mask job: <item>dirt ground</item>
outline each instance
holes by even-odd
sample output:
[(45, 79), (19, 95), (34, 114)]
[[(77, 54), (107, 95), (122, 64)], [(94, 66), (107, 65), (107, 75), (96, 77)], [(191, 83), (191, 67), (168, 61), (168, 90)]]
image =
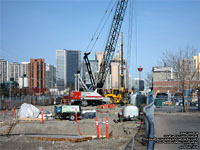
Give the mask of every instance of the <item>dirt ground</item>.
[[(105, 150), (120, 150), (125, 149), (128, 144), (130, 148), (131, 141), (133, 136), (135, 136), (134, 149), (146, 149), (146, 146), (142, 144), (141, 140), (144, 135), (144, 127), (141, 126), (140, 120), (129, 121), (121, 122), (123, 123), (117, 122), (116, 124), (115, 120), (119, 120), (117, 115), (121, 107), (117, 107), (114, 109), (102, 109), (97, 112), (97, 116), (102, 130), (101, 135), (106, 136), (106, 116), (109, 120), (109, 133), (112, 133), (112, 136), (107, 139), (96, 139), (96, 138), (82, 142), (77, 142), (55, 141), (49, 141), (37, 140), (32, 138), (33, 134), (38, 134), (34, 136), (49, 136), (46, 134), (52, 134), (56, 136), (62, 135), (63, 136), (79, 138), (80, 137), (80, 133), (85, 137), (97, 136), (96, 122), (95, 118), (93, 119), (79, 119), (78, 124), (74, 121), (54, 119), (52, 120), (44, 121), (44, 125), (39, 121), (25, 121), (27, 122), (20, 121), (15, 124), (8, 135), (3, 135), (7, 131), (9, 127), (9, 123), (12, 122), (12, 110), (6, 110), (5, 119), (3, 115), (3, 110), (0, 111), (0, 148), (3, 150), (12, 150), (14, 149), (19, 150), (23, 149), (36, 150), (53, 150), (57, 149), (82, 150)], [(43, 106), (45, 111), (49, 111), (53, 113), (54, 109), (54, 106)], [(84, 110), (92, 110), (97, 109), (97, 107), (83, 107)], [(41, 106), (35, 106), (38, 108), (41, 110)], [(79, 127), (80, 130), (78, 130), (78, 125)]]

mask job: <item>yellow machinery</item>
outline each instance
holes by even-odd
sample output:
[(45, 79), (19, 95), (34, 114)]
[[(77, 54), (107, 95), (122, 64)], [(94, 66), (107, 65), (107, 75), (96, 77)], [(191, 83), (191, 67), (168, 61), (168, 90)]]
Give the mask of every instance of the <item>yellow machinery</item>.
[(122, 99), (124, 98), (123, 93), (121, 93), (121, 91), (117, 88), (112, 88), (114, 89), (110, 89), (110, 92), (106, 94), (104, 94), (105, 97), (109, 97), (111, 102), (111, 103), (116, 104), (126, 104), (127, 102), (127, 100), (126, 99)]
[(105, 97), (109, 97), (111, 102), (111, 103), (116, 104), (120, 103), (123, 97), (122, 96), (120, 93), (120, 90), (118, 88), (114, 88), (109, 90), (111, 91), (109, 93), (104, 95)]
[(128, 94), (128, 91), (125, 90), (124, 79), (124, 67), (123, 52), (123, 33), (121, 33), (121, 58), (120, 63), (121, 61), (121, 67), (120, 82), (120, 89), (116, 88), (110, 89), (110, 90), (109, 94), (105, 94), (104, 96), (106, 97), (110, 97), (111, 103), (118, 104), (120, 103), (123, 104), (127, 103), (127, 99), (126, 101), (125, 97), (127, 98), (126, 94)]

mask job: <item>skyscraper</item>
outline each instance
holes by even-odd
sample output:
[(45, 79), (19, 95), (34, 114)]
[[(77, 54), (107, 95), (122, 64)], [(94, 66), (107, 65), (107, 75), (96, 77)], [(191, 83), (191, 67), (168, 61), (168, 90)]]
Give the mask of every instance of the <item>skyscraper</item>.
[(21, 72), (20, 76), (24, 76), (29, 77), (29, 63), (31, 62), (22, 62), (21, 65)]
[(63, 90), (67, 88), (69, 88), (73, 89), (74, 87), (74, 81), (75, 79), (74, 74), (78, 72), (76, 71), (80, 71), (81, 67), (81, 51), (69, 50), (65, 50), (66, 49), (62, 50), (56, 50), (56, 74), (57, 86), (59, 90)]
[(5, 81), (9, 81), (10, 76), (9, 75), (9, 62), (3, 59), (0, 59), (0, 83), (3, 83)]
[[(112, 86), (112, 80), (111, 82), (112, 78), (112, 75), (110, 73), (110, 69), (108, 73), (107, 74), (107, 75), (103, 88), (106, 89), (110, 89)], [(98, 72), (100, 71), (100, 66), (102, 62), (103, 58), (104, 52), (96, 52), (95, 54), (95, 58), (98, 62)], [(98, 79), (98, 73), (96, 75)]]
[(98, 72), (100, 70), (100, 66), (103, 58), (104, 52), (96, 52), (95, 54), (95, 58), (98, 62)]
[(45, 60), (43, 59), (32, 59), (30, 60), (29, 69), (29, 87), (32, 88), (37, 88), (42, 89), (40, 88), (45, 88)]
[(46, 88), (50, 89), (51, 88), (55, 87), (56, 83), (56, 67), (52, 65), (48, 64), (46, 66)]
[(112, 88), (119, 88), (120, 86), (120, 63), (116, 61), (112, 61), (111, 64), (111, 74), (112, 78), (111, 76), (112, 84)]
[[(89, 60), (91, 69), (93, 74), (94, 79), (96, 82), (98, 75), (98, 60)], [(87, 70), (87, 67), (84, 61), (82, 70), (83, 76), (83, 81), (87, 84), (91, 84), (90, 78)]]
[(10, 78), (11, 78), (15, 79), (13, 80), (19, 83), (20, 71), (20, 64), (16, 62), (12, 63), (10, 65)]

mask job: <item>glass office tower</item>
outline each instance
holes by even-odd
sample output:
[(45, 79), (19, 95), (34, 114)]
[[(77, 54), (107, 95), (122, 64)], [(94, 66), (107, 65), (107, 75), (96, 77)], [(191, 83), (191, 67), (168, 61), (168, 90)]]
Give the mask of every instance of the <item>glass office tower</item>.
[(63, 90), (67, 88), (73, 89), (74, 88), (74, 84), (75, 80), (74, 74), (78, 72), (76, 71), (80, 71), (81, 61), (81, 51), (69, 50), (57, 50), (56, 53), (56, 74), (57, 86), (59, 90)]

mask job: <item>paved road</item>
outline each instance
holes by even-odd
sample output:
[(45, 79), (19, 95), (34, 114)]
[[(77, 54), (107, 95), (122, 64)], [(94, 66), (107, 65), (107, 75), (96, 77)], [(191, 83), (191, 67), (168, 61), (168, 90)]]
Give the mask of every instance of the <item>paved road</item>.
[[(198, 131), (199, 133), (198, 137), (199, 137), (200, 140), (200, 112), (190, 113), (173, 113), (159, 112), (155, 112), (155, 138), (162, 138), (164, 135), (171, 134), (175, 135), (180, 133), (181, 131), (186, 132)], [(155, 150), (171, 150), (169, 149), (175, 150), (179, 149), (180, 144), (155, 144)]]

